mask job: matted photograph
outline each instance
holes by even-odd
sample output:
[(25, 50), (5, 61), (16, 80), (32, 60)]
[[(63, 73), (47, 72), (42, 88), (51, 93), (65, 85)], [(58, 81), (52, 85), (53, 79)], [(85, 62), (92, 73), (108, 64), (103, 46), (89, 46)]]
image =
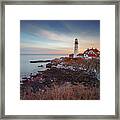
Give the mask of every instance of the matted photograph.
[(20, 99), (23, 100), (100, 100), (100, 20), (20, 20)]

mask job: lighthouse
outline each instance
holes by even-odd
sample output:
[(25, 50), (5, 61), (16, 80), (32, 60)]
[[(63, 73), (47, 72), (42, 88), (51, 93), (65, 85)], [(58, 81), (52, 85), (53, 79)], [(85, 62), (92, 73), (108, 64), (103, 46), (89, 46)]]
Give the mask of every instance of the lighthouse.
[(78, 39), (76, 37), (74, 45), (74, 58), (76, 58), (78, 53)]

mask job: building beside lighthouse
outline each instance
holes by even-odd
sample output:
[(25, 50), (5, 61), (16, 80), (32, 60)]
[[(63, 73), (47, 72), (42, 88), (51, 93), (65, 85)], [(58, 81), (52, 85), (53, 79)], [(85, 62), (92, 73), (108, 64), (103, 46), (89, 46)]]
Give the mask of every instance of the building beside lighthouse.
[(74, 58), (76, 58), (78, 53), (78, 39), (76, 37), (74, 45)]
[(78, 44), (78, 39), (76, 38), (74, 42), (74, 53), (73, 54), (69, 54), (69, 58), (74, 58), (87, 59), (93, 59), (94, 58), (99, 59), (100, 57), (100, 51), (96, 48), (89, 48), (84, 51), (82, 52), (84, 53), (79, 53), (78, 49), (79, 45), (78, 47), (79, 42)]

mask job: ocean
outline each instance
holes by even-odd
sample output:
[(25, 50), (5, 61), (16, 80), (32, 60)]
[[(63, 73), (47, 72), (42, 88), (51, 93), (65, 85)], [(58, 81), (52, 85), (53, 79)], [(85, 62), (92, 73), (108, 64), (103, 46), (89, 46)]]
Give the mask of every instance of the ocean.
[[(35, 74), (39, 71), (47, 70), (46, 69), (46, 64), (48, 63), (44, 62), (46, 63), (41, 62), (43, 63), (30, 63), (31, 60), (50, 60), (56, 58), (64, 57), (68, 55), (54, 54), (21, 54), (20, 57), (20, 75), (21, 79), (23, 77), (28, 77), (31, 73), (34, 74)], [(42, 65), (44, 66), (42, 67), (37, 67), (41, 65)]]

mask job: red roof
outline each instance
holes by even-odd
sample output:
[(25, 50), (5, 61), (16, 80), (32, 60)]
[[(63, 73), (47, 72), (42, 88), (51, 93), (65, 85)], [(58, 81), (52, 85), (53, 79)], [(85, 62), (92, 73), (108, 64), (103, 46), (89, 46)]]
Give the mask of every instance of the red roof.
[(90, 57), (99, 57), (100, 53), (100, 51), (98, 49), (94, 48), (89, 49), (89, 47), (85, 52), (84, 50), (84, 54), (87, 54), (89, 58)]
[(95, 54), (90, 54), (87, 56), (92, 57), (97, 57), (97, 55)]

